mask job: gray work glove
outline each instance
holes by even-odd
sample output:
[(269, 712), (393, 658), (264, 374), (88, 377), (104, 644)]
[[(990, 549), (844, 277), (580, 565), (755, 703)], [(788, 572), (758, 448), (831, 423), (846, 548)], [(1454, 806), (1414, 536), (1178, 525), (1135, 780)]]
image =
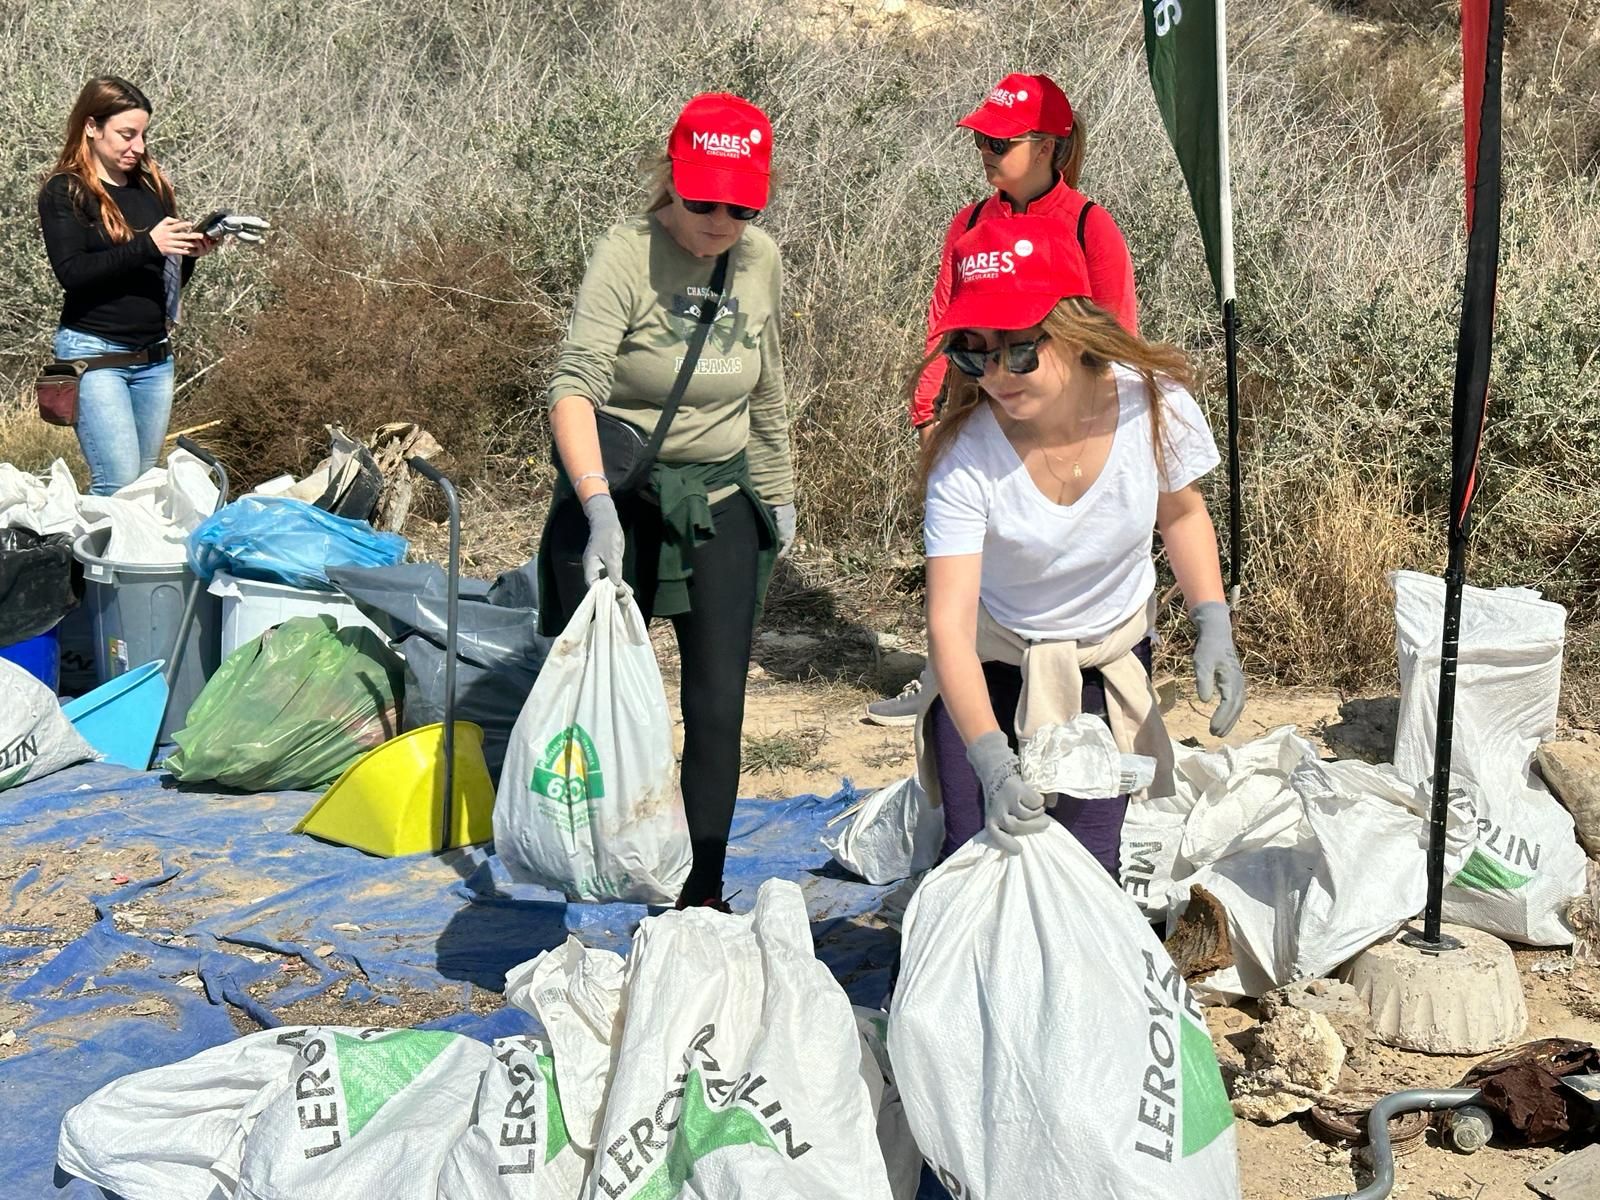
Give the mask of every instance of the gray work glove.
[(582, 561), (586, 583), (592, 585), (603, 573), (620, 588), (624, 584), (623, 565), (625, 538), (613, 500), (608, 492), (597, 492), (583, 502), (583, 510), (589, 524), (589, 538), (584, 551)]
[(265, 232), (270, 229), (270, 223), (263, 218), (249, 215), (226, 212), (220, 220), (212, 226), (207, 235), (216, 241), (232, 235), (242, 242), (254, 244), (260, 243)]
[(1223, 737), (1231, 731), (1242, 712), (1246, 697), (1245, 678), (1234, 646), (1229, 606), (1219, 600), (1200, 603), (1189, 614), (1198, 632), (1193, 655), (1198, 699), (1209, 704), (1215, 693), (1220, 700), (1209, 724), (1212, 736)]
[(1046, 827), (1051, 819), (1046, 812), (1046, 802), (1040, 793), (1022, 780), (1017, 756), (1003, 733), (994, 730), (978, 738), (967, 747), (967, 758), (979, 779), (986, 801), (986, 826), (994, 843), (1003, 850), (1014, 853), (1020, 849), (1018, 836), (1038, 832)]
[(777, 527), (779, 541), (778, 558), (786, 557), (795, 540), (797, 515), (795, 504), (791, 502), (774, 506), (773, 513)]

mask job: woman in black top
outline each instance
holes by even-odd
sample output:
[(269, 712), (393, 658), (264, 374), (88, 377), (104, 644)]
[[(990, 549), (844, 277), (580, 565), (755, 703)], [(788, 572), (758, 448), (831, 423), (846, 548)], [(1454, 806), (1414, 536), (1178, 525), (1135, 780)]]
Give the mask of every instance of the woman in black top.
[(109, 355), (143, 354), (143, 362), (87, 370), (80, 380), (77, 435), (90, 470), (92, 493), (108, 496), (154, 466), (165, 440), (173, 393), (173, 371), (167, 329), (177, 318), (180, 291), (192, 272), (195, 259), (211, 251), (217, 243), (193, 231), (189, 223), (178, 219), (173, 188), (146, 150), (145, 135), (151, 113), (151, 102), (130, 82), (111, 76), (92, 79), (84, 86), (70, 115), (64, 147), (39, 193), (38, 208), (49, 260), (66, 293), (53, 348), (57, 359), (89, 359)]

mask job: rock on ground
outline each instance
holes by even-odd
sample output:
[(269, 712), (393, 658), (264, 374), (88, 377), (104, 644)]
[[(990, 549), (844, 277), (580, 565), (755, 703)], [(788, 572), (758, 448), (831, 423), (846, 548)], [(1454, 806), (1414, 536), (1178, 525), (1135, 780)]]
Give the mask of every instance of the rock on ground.
[(1553, 741), (1541, 744), (1537, 750), (1537, 761), (1540, 773), (1557, 797), (1573, 816), (1578, 839), (1588, 854), (1600, 857), (1600, 747), (1577, 741)]
[(1366, 1060), (1369, 1037), (1369, 1011), (1366, 1003), (1351, 984), (1331, 979), (1313, 979), (1298, 981), (1268, 993), (1259, 1000), (1263, 1020), (1270, 1020), (1285, 1008), (1321, 1013), (1333, 1027), (1345, 1048), (1349, 1066), (1359, 1066)]
[(1318, 1097), (1336, 1089), (1346, 1056), (1344, 1045), (1328, 1018), (1321, 1013), (1285, 1007), (1258, 1028), (1254, 1042), (1246, 1053), (1247, 1072), (1236, 1080), (1233, 1104), (1235, 1114), (1244, 1119), (1272, 1123), (1311, 1108)]

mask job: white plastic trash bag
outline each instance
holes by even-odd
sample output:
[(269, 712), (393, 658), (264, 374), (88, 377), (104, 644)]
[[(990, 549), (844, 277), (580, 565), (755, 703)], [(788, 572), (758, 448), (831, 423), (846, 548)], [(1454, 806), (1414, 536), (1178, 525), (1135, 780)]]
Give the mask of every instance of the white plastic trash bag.
[(903, 1103), (893, 1080), (887, 1045), (887, 1013), (856, 1005), (855, 1012), (864, 1049), (880, 1078), (882, 1087), (877, 1106), (877, 1135), (888, 1175), (893, 1200), (915, 1200), (920, 1184), (923, 1160), (910, 1129)]
[(774, 879), (762, 885), (751, 914), (732, 917), (704, 907), (649, 917), (639, 927), (628, 962), (624, 1026), (588, 1190), (587, 1200), (889, 1200), (890, 1193), (867, 1086), (861, 1076), (862, 1047), (850, 1001), (824, 965), (815, 958), (804, 900), (795, 883)]
[(289, 1065), (286, 1083), (261, 1110), (245, 1143), (234, 1200), (342, 1200), (362, 1196), (380, 1196), (387, 1200), (435, 1200), (441, 1171), (453, 1147), (468, 1128), (482, 1075), (495, 1061), (488, 1045), (444, 1030), (311, 1030)]
[(1039, 1196), (1114, 1197), (1119, 1200), (1237, 1200), (1240, 1189), (1232, 1109), (1200, 1009), (1140, 911), (1069, 833), (1052, 822), (1008, 855), (981, 833), (925, 878), (907, 911), (901, 970), (887, 1028), (894, 1077), (918, 1145), (955, 1200), (1036, 1200)]
[(505, 990), (506, 1001), (538, 1018), (551, 1042), (558, 1088), (568, 1132), (577, 1150), (586, 1156), (592, 1155), (614, 1059), (623, 989), (624, 959), (613, 951), (585, 947), (570, 934), (562, 947), (546, 952), (506, 973)]
[(1120, 753), (1108, 724), (1092, 714), (1081, 714), (1067, 723), (1046, 725), (1021, 743), (1019, 756), (1022, 778), (1043, 795), (1061, 794), (1084, 799), (1106, 798), (1141, 792), (1152, 783), (1157, 765), (1152, 757)]
[(548, 1044), (532, 1035), (496, 1039), (492, 1062), (480, 1080), (468, 1128), (450, 1149), (438, 1181), (438, 1200), (578, 1200), (588, 1163), (569, 1139), (556, 1086), (555, 1070)]
[(561, 890), (570, 900), (668, 902), (677, 898), (690, 866), (691, 847), (678, 786), (670, 720), (659, 669), (642, 617), (630, 594), (602, 579), (591, 588), (549, 655), (513, 729), (497, 793), (493, 820), (496, 850), (513, 878)]
[[(1443, 899), (1445, 918), (1529, 945), (1566, 945), (1573, 939), (1563, 915), (1567, 901), (1584, 892), (1586, 855), (1576, 839), (1572, 817), (1533, 772), (1537, 743), (1555, 735), (1559, 701), (1566, 611), (1528, 588), (1466, 588), (1463, 597), (1451, 771), (1476, 786), (1481, 796), (1478, 843), (1464, 869), (1452, 879)], [(1395, 767), (1407, 781), (1431, 785), (1434, 761), (1444, 582), (1436, 577), (1403, 571), (1393, 573), (1401, 695), (1395, 750)]]
[(1194, 799), (1191, 794), (1169, 797), (1134, 796), (1130, 798), (1120, 836), (1120, 869), (1123, 889), (1149, 918), (1164, 917), (1172, 898), (1173, 884), (1185, 825)]
[(872, 884), (882, 885), (904, 879), (933, 865), (944, 842), (943, 815), (929, 803), (928, 795), (914, 775), (872, 792), (859, 803), (836, 833), (823, 835), (823, 844), (842, 867)]
[(59, 1132), (57, 1160), (61, 1169), (127, 1200), (226, 1200), (233, 1195), (243, 1143), (255, 1120), (261, 1096), (282, 1090), (290, 1079), (290, 1067), (306, 1040), (315, 1035), (337, 1032), (353, 1038), (360, 1030), (315, 1027), (274, 1029), (249, 1034), (176, 1063), (129, 1074), (106, 1085), (66, 1112)]
[(62, 712), (60, 703), (47, 686), (13, 662), (0, 658), (0, 792), (40, 778), (71, 765), (100, 757)]

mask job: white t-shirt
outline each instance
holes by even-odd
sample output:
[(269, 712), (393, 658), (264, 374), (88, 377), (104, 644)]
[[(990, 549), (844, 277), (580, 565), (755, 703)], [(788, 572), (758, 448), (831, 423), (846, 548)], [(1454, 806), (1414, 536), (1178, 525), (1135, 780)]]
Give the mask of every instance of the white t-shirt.
[(1186, 389), (1173, 383), (1163, 387), (1164, 473), (1159, 474), (1152, 442), (1148, 391), (1137, 372), (1115, 365), (1120, 415), (1105, 465), (1086, 493), (1072, 505), (1057, 505), (1039, 490), (987, 404), (979, 405), (929, 476), (923, 536), (928, 557), (983, 554), (980, 599), (999, 624), (1031, 639), (1097, 640), (1119, 627), (1147, 602), (1157, 579), (1151, 553), (1159, 492), (1179, 491), (1213, 469), (1220, 459), (1203, 411)]

